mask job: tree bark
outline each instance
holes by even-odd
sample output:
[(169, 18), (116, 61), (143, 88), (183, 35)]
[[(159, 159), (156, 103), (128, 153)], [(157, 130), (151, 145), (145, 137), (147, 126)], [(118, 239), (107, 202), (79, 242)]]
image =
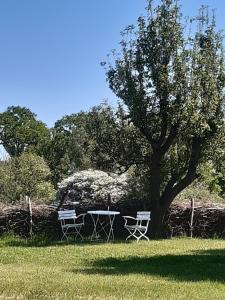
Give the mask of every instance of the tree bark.
[(160, 185), (161, 181), (160, 177), (161, 163), (161, 155), (159, 151), (154, 151), (151, 157), (151, 163), (150, 168), (151, 172), (150, 179), (150, 189), (151, 211), (151, 215), (150, 234), (151, 238), (159, 238), (161, 234), (162, 230), (163, 220), (164, 215), (163, 214), (162, 208), (160, 204)]
[(195, 180), (198, 176), (196, 172), (200, 157), (202, 145), (200, 138), (193, 138), (191, 152), (189, 161), (189, 165), (185, 176), (178, 182), (176, 180), (176, 176), (172, 176), (165, 189), (162, 195), (160, 190), (161, 184), (160, 172), (161, 168), (161, 160), (164, 153), (163, 149), (153, 152), (151, 159), (151, 163), (150, 168), (151, 172), (150, 179), (150, 189), (151, 211), (151, 215), (150, 236), (155, 239), (163, 237), (162, 236), (163, 223), (165, 215), (171, 204), (175, 198), (178, 194)]
[(163, 208), (159, 206), (158, 208), (152, 207), (151, 212), (151, 222), (149, 232), (150, 237), (153, 239), (159, 239), (163, 237), (163, 224), (165, 213), (164, 209)]

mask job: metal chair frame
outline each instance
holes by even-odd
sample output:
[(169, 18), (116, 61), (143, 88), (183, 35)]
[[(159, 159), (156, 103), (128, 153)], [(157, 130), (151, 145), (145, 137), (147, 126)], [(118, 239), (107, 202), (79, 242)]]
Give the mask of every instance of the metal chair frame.
[[(129, 234), (129, 235), (126, 239), (126, 241), (131, 238), (134, 237), (137, 241), (137, 242), (142, 238), (143, 238), (149, 241), (149, 239), (146, 235), (146, 234), (148, 230), (149, 223), (151, 219), (150, 216), (151, 216), (151, 212), (149, 211), (138, 211), (137, 214), (136, 218), (129, 216), (123, 216), (125, 223), (124, 227), (128, 230)], [(131, 222), (129, 221), (133, 221), (132, 224), (130, 224)]]
[[(68, 235), (73, 234), (75, 239), (76, 240), (78, 236), (83, 240), (83, 237), (81, 233), (80, 232), (82, 228), (83, 225), (84, 227), (84, 218), (86, 214), (81, 214), (77, 216), (75, 210), (66, 210), (62, 211), (58, 211), (58, 220), (60, 221), (62, 233), (62, 237), (61, 240), (65, 239), (68, 240)], [(80, 220), (78, 223), (77, 220)]]

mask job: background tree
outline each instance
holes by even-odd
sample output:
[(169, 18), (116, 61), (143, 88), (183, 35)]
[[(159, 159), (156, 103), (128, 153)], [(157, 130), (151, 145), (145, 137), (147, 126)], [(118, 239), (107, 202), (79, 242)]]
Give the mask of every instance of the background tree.
[(145, 164), (149, 170), (149, 194), (150, 198), (149, 207), (152, 211), (152, 226), (151, 231), (153, 237), (158, 237), (161, 233), (162, 224), (165, 213), (176, 196), (199, 176), (198, 166), (203, 162), (213, 157), (213, 147), (215, 140), (219, 140), (222, 136), (224, 99), (224, 68), (222, 42), (221, 34), (216, 31), (215, 18), (209, 19), (208, 9), (202, 8), (199, 17), (194, 20), (198, 22), (194, 27), (197, 31), (188, 38), (182, 23), (180, 9), (175, 0), (161, 0), (157, 7), (153, 7), (152, 1), (148, 1), (147, 16), (139, 18), (137, 31), (130, 25), (124, 32), (122, 42), (122, 55), (114, 54), (114, 64), (110, 64), (107, 71), (107, 78), (111, 89), (127, 106), (128, 116), (143, 137), (147, 140), (151, 155), (145, 157)]
[(28, 149), (32, 151), (41, 155), (45, 148), (46, 143), (49, 139), (49, 131), (45, 124), (35, 118), (37, 116), (28, 109), (24, 107), (15, 106), (11, 106), (4, 112), (0, 114), (0, 142), (11, 157), (18, 156)]
[(83, 129), (83, 126), (85, 113), (81, 112), (76, 114), (68, 115), (57, 121), (54, 126), (51, 130), (51, 140), (48, 146), (48, 151), (46, 151), (46, 159), (52, 171), (52, 178), (55, 185), (67, 175), (75, 169), (79, 170), (84, 168), (89, 167), (89, 162), (85, 154), (86, 152), (85, 141), (87, 140), (85, 132)]
[(82, 112), (63, 117), (62, 119), (56, 122), (52, 132), (52, 138), (46, 158), (53, 173), (53, 180), (56, 185), (63, 177), (76, 171), (83, 170), (90, 168), (111, 172), (123, 172), (129, 168), (134, 162), (141, 157), (140, 153), (140, 144), (144, 145), (138, 134), (136, 129), (129, 121), (124, 119), (124, 112), (122, 108), (114, 109), (106, 103), (93, 107), (89, 112)]
[(50, 181), (51, 174), (49, 168), (43, 158), (36, 155), (28, 152), (24, 152), (21, 156), (14, 157), (0, 163), (0, 202), (7, 203), (15, 203), (24, 200), (25, 196), (30, 196), (33, 200), (41, 202), (48, 202), (53, 199), (54, 194), (54, 190), (53, 186)]

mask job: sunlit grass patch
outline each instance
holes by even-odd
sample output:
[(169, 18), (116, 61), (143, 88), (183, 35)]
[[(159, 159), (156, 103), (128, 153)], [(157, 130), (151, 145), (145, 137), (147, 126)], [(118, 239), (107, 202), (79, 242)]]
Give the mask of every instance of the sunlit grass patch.
[(27, 241), (10, 237), (4, 237), (0, 242), (0, 294), (3, 299), (10, 297), (14, 299), (145, 299), (225, 299), (225, 241), (221, 240), (180, 239), (132, 243), (124, 243), (120, 241), (113, 244), (69, 243), (65, 243), (41, 240)]

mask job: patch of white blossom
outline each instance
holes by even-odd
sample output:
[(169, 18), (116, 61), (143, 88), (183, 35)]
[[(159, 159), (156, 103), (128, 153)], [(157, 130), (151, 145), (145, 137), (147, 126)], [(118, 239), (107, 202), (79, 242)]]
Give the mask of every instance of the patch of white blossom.
[(82, 194), (82, 199), (91, 199), (100, 200), (107, 199), (109, 194), (113, 203), (117, 201), (127, 194), (129, 187), (128, 183), (129, 179), (127, 174), (118, 175), (114, 174), (109, 174), (105, 172), (97, 170), (86, 170), (77, 172), (65, 179), (60, 183), (58, 185), (59, 189), (66, 189), (74, 191)]

